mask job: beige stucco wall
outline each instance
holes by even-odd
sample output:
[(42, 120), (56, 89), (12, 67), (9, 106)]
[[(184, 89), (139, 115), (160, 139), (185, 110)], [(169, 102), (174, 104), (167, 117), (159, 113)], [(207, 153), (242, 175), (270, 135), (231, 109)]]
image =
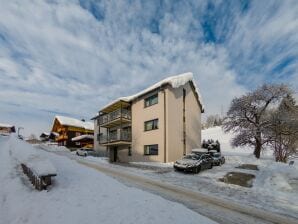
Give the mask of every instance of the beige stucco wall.
[(172, 162), (182, 157), (183, 155), (183, 89), (187, 90), (186, 91), (185, 105), (186, 131), (186, 154), (191, 153), (191, 150), (195, 148), (200, 148), (201, 142), (201, 110), (197, 102), (193, 91), (189, 83), (178, 88), (174, 88), (170, 87), (167, 90), (167, 155), (167, 161)]
[(191, 87), (189, 83), (187, 84), (186, 109), (186, 150), (189, 154), (193, 149), (197, 148), (201, 148), (201, 125), (202, 127), (201, 120), (201, 109), (197, 102), (197, 100)]
[[(128, 156), (128, 150), (122, 150), (118, 151), (118, 156), (121, 161), (159, 161), (163, 162), (164, 160), (164, 124), (163, 108), (164, 106), (164, 96), (162, 90), (158, 94), (158, 103), (154, 105), (144, 108), (144, 97), (132, 103), (132, 143), (131, 148), (132, 152), (132, 156)], [(158, 119), (159, 125), (158, 130), (144, 131), (144, 122), (154, 119)], [(154, 144), (158, 144), (159, 150), (157, 155), (144, 155), (144, 145), (151, 145)], [(146, 95), (147, 97), (151, 95)]]

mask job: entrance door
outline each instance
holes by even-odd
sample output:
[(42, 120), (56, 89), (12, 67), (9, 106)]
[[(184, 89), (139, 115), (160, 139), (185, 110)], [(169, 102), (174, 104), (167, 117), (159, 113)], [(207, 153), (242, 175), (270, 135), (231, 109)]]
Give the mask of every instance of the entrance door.
[(113, 157), (113, 162), (117, 162), (117, 151), (118, 153), (117, 147), (114, 147), (113, 149), (114, 159)]

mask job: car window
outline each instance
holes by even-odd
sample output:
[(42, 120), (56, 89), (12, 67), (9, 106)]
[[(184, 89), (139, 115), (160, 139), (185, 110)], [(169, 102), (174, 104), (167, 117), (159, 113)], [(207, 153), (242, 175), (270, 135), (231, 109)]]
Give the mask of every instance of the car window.
[(182, 158), (187, 159), (197, 160), (198, 158), (198, 156), (194, 155), (186, 155), (186, 156)]

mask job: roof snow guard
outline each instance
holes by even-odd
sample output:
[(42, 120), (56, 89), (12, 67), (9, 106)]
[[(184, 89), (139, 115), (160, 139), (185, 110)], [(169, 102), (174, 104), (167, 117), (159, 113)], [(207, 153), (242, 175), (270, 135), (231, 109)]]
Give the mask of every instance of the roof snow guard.
[(143, 95), (152, 91), (167, 84), (171, 85), (174, 88), (179, 88), (179, 87), (184, 85), (189, 82), (191, 82), (194, 88), (195, 93), (198, 101), (201, 107), (201, 111), (204, 112), (204, 107), (201, 95), (198, 88), (194, 82), (193, 73), (189, 72), (185, 73), (174, 76), (171, 76), (162, 80), (161, 81), (134, 95), (123, 97), (121, 97), (105, 106), (104, 106), (102, 110), (104, 110), (107, 108), (120, 101), (128, 102), (128, 103)]
[(62, 116), (55, 116), (55, 119), (57, 119), (61, 125), (76, 127), (83, 128), (89, 130), (94, 130), (94, 124), (91, 122), (84, 122), (80, 120), (73, 118)]

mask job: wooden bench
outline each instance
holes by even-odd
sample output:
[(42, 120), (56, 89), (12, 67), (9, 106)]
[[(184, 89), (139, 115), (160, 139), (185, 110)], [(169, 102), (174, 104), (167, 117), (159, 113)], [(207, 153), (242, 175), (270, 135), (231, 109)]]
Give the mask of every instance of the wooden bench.
[(46, 190), (48, 186), (52, 184), (52, 179), (50, 179), (58, 174), (52, 172), (47, 174), (39, 174), (36, 172), (31, 168), (26, 165), (27, 164), (22, 163), (21, 166), (24, 173), (25, 174), (26, 174), (33, 185), (36, 189), (40, 191), (42, 190)]

